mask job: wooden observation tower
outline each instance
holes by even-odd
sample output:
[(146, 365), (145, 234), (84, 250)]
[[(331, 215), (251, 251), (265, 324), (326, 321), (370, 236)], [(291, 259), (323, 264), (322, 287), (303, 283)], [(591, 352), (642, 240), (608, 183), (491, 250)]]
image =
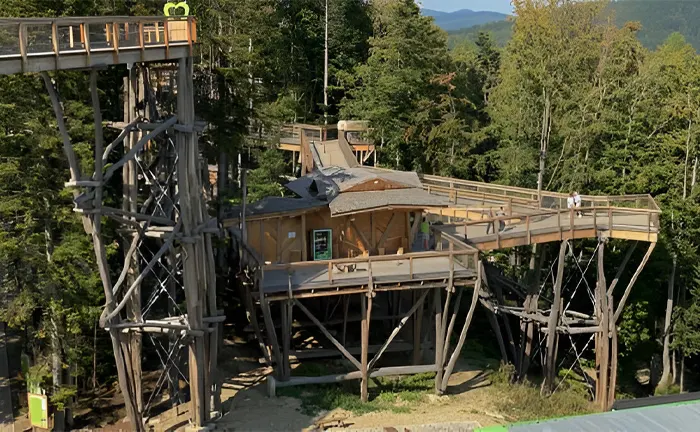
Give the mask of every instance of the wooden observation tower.
[[(218, 343), (218, 325), (223, 319), (216, 305), (215, 276), (211, 236), (219, 233), (215, 221), (209, 217), (205, 207), (198, 139), (201, 127), (195, 120), (193, 92), (193, 51), (197, 41), (196, 21), (190, 17), (119, 17), (0, 19), (0, 74), (41, 73), (50, 96), (71, 174), (66, 186), (73, 189), (76, 210), (82, 217), (85, 230), (92, 238), (106, 299), (100, 323), (110, 333), (122, 393), (132, 430), (146, 430), (145, 421), (155, 405), (162, 404), (166, 388), (173, 406), (184, 403), (189, 393), (189, 409), (180, 410), (182, 423), (201, 427), (219, 407), (219, 388), (215, 374)], [(94, 114), (94, 169), (82, 173), (69, 136), (57, 87), (49, 71), (84, 70), (89, 71), (89, 83)], [(103, 124), (97, 86), (98, 70), (124, 63), (129, 71), (124, 83), (124, 119)], [(114, 281), (107, 260), (102, 230), (104, 217), (116, 221), (123, 245), (124, 264)], [(157, 101), (152, 71), (162, 65), (173, 71), (173, 85), (168, 91), (176, 95), (175, 112), (162, 112)], [(142, 343), (150, 343), (162, 364), (162, 372), (153, 391), (142, 390)], [(118, 137), (110, 143), (103, 142), (104, 126), (119, 129)], [(122, 189), (122, 196), (108, 196), (105, 186), (117, 184), (108, 190)], [(122, 205), (118, 208), (105, 205), (115, 201)]]

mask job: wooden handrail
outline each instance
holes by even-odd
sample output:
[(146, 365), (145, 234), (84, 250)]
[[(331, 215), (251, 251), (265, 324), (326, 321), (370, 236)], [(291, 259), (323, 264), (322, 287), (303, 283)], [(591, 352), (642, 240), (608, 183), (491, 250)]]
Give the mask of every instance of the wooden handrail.
[[(3, 58), (21, 58), (26, 62), (27, 56), (33, 56), (50, 55), (58, 57), (61, 53), (66, 51), (61, 49), (59, 41), (59, 29), (76, 27), (80, 27), (82, 46), (71, 46), (66, 50), (73, 54), (82, 51), (89, 55), (94, 48), (90, 46), (90, 39), (89, 26), (104, 29), (105, 39), (115, 53), (129, 49), (143, 49), (148, 47), (144, 42), (144, 26), (154, 26), (162, 25), (165, 29), (165, 44), (167, 49), (175, 45), (192, 47), (197, 41), (196, 30), (196, 19), (192, 17), (172, 17), (158, 16), (154, 17), (146, 16), (142, 17), (102, 16), (101, 17), (42, 18), (0, 18), (0, 27), (17, 26), (19, 37), (15, 45), (4, 47), (14, 49), (11, 54), (4, 55)], [(31, 52), (26, 35), (27, 26), (36, 27), (43, 27), (36, 36), (45, 37), (46, 46), (50, 49), (40, 52)], [(119, 47), (120, 32), (121, 26), (133, 26), (139, 29), (138, 45)], [(168, 32), (168, 23), (179, 22), (185, 23), (182, 40), (172, 41)], [(124, 39), (129, 38), (127, 32)]]
[(354, 258), (346, 258), (321, 261), (306, 261), (282, 264), (271, 264), (263, 266), (265, 271), (284, 270), (292, 270), (297, 268), (320, 267), (328, 267), (331, 271), (334, 265), (351, 264), (356, 264), (397, 261), (407, 261), (411, 262), (417, 259), (436, 258), (455, 256), (465, 256), (478, 255), (478, 251), (470, 250), (462, 250), (460, 251), (445, 252), (435, 251), (421, 252), (399, 255), (383, 255)]
[[(492, 192), (488, 193), (493, 196), (503, 197), (500, 193), (502, 190), (506, 196), (508, 192), (532, 197), (529, 199), (521, 196), (516, 198), (540, 203), (537, 198), (537, 192), (533, 189), (464, 180), (450, 178), (431, 175), (422, 175), (421, 179), (427, 184), (423, 187), (452, 189), (464, 192), (470, 192), (484, 194), (483, 190), (499, 191), (499, 193)], [(587, 202), (605, 202), (607, 207), (611, 206), (608, 203), (616, 201), (635, 201), (643, 198), (643, 203), (639, 203), (652, 210), (660, 211), (659, 206), (649, 194), (634, 194), (630, 195), (608, 196), (581, 195), (582, 201)], [(542, 191), (542, 197), (560, 200), (568, 198), (568, 194), (556, 192)], [(471, 191), (466, 191), (458, 188), (454, 188), (454, 185), (461, 185), (475, 188), (477, 190)], [(446, 184), (441, 186), (437, 184), (431, 184), (430, 182)], [(640, 208), (639, 205), (634, 208)]]

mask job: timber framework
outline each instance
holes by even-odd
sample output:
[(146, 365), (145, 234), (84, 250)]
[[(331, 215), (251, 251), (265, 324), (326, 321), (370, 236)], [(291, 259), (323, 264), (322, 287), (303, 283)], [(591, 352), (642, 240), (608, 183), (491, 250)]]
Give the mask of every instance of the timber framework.
[[(359, 380), (361, 400), (368, 399), (368, 383), (373, 377), (435, 372), (435, 392), (445, 393), (478, 305), (484, 307), (504, 360), (514, 364), (521, 379), (532, 362), (539, 363), (545, 375), (543, 391), (551, 394), (560, 386), (555, 373), (559, 368), (584, 375), (593, 398), (606, 410), (614, 401), (617, 367), (617, 323), (632, 288), (651, 255), (658, 237), (660, 209), (649, 195), (613, 196), (583, 196), (581, 209), (566, 209), (567, 195), (363, 166), (351, 157), (336, 158), (334, 164), (316, 156), (304, 164), (307, 174), (286, 185), (295, 198), (268, 197), (260, 201), (234, 208), (223, 224), (231, 232), (238, 252), (242, 295), (265, 363), (274, 367), (274, 376), (268, 378), (268, 390), (273, 396), (277, 387)], [(508, 277), (484, 254), (523, 245), (533, 249), (530, 272), (522, 282)], [(291, 365), (297, 360), (337, 356), (343, 358), (349, 369), (325, 376), (296, 376)], [(605, 277), (605, 249), (611, 240), (625, 248), (624, 259), (609, 286)], [(649, 245), (629, 280), (625, 271), (639, 243)], [(597, 365), (593, 377), (581, 364), (583, 353), (594, 347)], [(301, 140), (300, 154), (317, 152), (318, 144)], [(349, 143), (341, 142), (338, 154), (353, 154)], [(309, 347), (309, 332), (314, 333), (316, 342)], [(626, 278), (624, 291), (616, 286)], [(576, 270), (566, 275), (565, 268)]]
[[(41, 73), (51, 100), (72, 177), (65, 185), (73, 190), (76, 212), (81, 215), (86, 233), (91, 235), (106, 299), (100, 325), (109, 331), (127, 415), (133, 430), (146, 431), (148, 418), (171, 407), (175, 411), (173, 427), (185, 424), (200, 427), (219, 409), (219, 385), (216, 377), (219, 325), (224, 318), (217, 308), (212, 240), (219, 232), (216, 221), (208, 216), (203, 194), (202, 167), (197, 140), (203, 126), (194, 120), (193, 55), (197, 40), (196, 20), (191, 17), (161, 17), (117, 17), (0, 19), (3, 38), (0, 44), (0, 74)], [(83, 69), (89, 72), (89, 83), (94, 119), (94, 168), (82, 173), (67, 127), (59, 92), (60, 85), (48, 72)], [(102, 119), (98, 87), (99, 69), (127, 64), (128, 73), (124, 80), (124, 117), (107, 123)], [(116, 221), (122, 245), (123, 265), (116, 280), (112, 280), (107, 258), (102, 222), (105, 217)], [(149, 352), (161, 360), (161, 373), (154, 389), (143, 389), (142, 364), (144, 342), (148, 343)], [(166, 113), (159, 102), (164, 93), (173, 98), (175, 110)], [(105, 126), (116, 131), (111, 142), (105, 143)], [(119, 206), (109, 207), (108, 202), (117, 202)], [(120, 195), (109, 191), (122, 190)]]

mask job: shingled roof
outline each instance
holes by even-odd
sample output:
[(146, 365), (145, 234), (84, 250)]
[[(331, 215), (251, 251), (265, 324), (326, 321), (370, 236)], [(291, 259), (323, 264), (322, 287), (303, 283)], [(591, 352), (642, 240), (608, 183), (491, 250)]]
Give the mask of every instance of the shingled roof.
[(331, 201), (329, 205), (332, 216), (339, 216), (344, 214), (368, 211), (375, 209), (390, 207), (417, 208), (450, 206), (448, 198), (431, 194), (423, 189), (413, 188), (405, 188), (379, 191), (361, 192), (349, 192), (341, 194)]

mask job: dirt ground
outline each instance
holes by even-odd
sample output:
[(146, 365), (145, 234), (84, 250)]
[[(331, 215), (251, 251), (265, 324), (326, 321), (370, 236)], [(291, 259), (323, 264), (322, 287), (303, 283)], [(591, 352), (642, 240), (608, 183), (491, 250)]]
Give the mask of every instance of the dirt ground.
[(457, 370), (451, 377), (447, 396), (428, 395), (427, 401), (411, 405), (411, 413), (375, 412), (358, 416), (350, 412), (338, 409), (312, 417), (304, 414), (300, 400), (288, 397), (269, 398), (266, 392), (265, 377), (271, 370), (258, 366), (257, 359), (240, 353), (246, 349), (228, 340), (227, 346), (221, 354), (230, 355), (229, 360), (220, 364), (224, 374), (224, 383), (222, 387), (222, 400), (224, 404), (224, 415), (216, 424), (216, 431), (292, 431), (313, 430), (319, 421), (341, 419), (345, 427), (329, 429), (338, 431), (378, 429), (382, 430), (400, 425), (419, 425), (461, 422), (475, 422), (477, 427), (508, 423), (507, 419), (495, 412), (494, 398), (498, 397), (482, 371), (470, 368), (465, 364), (457, 364)]

